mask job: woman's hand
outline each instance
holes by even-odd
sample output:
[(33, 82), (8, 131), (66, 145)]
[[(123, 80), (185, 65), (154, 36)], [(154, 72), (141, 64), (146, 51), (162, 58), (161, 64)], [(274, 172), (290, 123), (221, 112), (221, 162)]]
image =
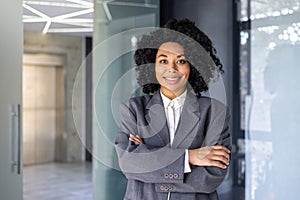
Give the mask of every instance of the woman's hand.
[(143, 142), (143, 140), (139, 137), (141, 136), (137, 135), (130, 134), (129, 140), (133, 142), (137, 145), (144, 143)]
[(193, 165), (200, 166), (213, 166), (218, 167), (224, 169), (226, 169), (229, 164), (230, 158), (230, 150), (223, 146), (217, 145), (215, 146), (208, 146), (196, 149), (190, 150), (188, 150), (189, 154), (189, 163)]

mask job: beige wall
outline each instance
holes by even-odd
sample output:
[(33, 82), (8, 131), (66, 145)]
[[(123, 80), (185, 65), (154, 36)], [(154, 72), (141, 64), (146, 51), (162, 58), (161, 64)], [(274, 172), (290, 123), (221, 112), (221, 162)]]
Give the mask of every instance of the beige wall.
[[(64, 63), (63, 67), (64, 77), (64, 108), (65, 108), (64, 115), (63, 125), (64, 129), (62, 136), (56, 137), (55, 143), (57, 147), (55, 151), (55, 159), (59, 161), (78, 161), (82, 160), (82, 147), (78, 131), (76, 130), (72, 114), (72, 91), (76, 75), (77, 72), (82, 62), (83, 54), (83, 50), (82, 43), (83, 39), (82, 37), (62, 35), (60, 34), (44, 34), (33, 32), (24, 32), (24, 54), (37, 54), (56, 55), (64, 58)], [(57, 119), (55, 123), (62, 123), (62, 121)]]

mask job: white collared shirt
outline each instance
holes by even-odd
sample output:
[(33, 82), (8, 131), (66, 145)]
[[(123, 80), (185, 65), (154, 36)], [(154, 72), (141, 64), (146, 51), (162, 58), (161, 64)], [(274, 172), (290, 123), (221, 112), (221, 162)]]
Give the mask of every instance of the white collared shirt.
[[(173, 141), (175, 136), (176, 129), (178, 125), (179, 121), (182, 111), (185, 99), (186, 99), (187, 90), (185, 90), (185, 92), (179, 96), (173, 99), (172, 100), (167, 97), (160, 91), (165, 110), (167, 122), (168, 124), (170, 136), (170, 145), (172, 146)], [(188, 173), (192, 171), (191, 170), (189, 163), (188, 151), (186, 148), (185, 153), (185, 158), (184, 169), (184, 173)], [(174, 123), (171, 123), (171, 120), (174, 120)], [(171, 111), (172, 107), (174, 109)]]

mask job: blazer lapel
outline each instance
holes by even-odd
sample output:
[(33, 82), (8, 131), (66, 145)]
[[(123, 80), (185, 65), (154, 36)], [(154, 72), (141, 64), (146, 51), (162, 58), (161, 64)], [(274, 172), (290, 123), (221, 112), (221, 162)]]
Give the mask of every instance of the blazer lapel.
[(170, 140), (169, 136), (169, 132), (166, 119), (166, 115), (164, 109), (163, 103), (159, 92), (155, 93), (153, 96), (146, 106), (146, 112), (145, 119), (146, 119), (148, 123), (147, 128), (148, 129), (147, 134), (148, 137), (153, 137), (151, 136), (157, 135), (162, 143), (163, 143), (163, 145), (169, 144), (169, 140)]
[(193, 141), (197, 133), (198, 128), (200, 119), (200, 109), (198, 100), (196, 96), (190, 91), (188, 91), (181, 115), (180, 120), (175, 133), (174, 142), (173, 140), (172, 148), (177, 148), (181, 146), (184, 147), (188, 147)]

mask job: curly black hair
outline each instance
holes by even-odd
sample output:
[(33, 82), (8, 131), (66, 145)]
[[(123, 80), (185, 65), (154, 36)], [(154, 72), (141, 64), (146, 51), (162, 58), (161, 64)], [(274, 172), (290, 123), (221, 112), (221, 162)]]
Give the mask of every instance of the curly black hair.
[(185, 55), (190, 65), (190, 73), (188, 81), (194, 91), (197, 95), (201, 95), (200, 93), (208, 90), (208, 86), (209, 82), (214, 81), (223, 73), (223, 66), (220, 60), (216, 55), (216, 50), (213, 46), (211, 41), (208, 36), (199, 29), (195, 24), (195, 23), (187, 19), (180, 20), (172, 19), (161, 28), (152, 32), (148, 35), (144, 35), (137, 44), (137, 50), (135, 51), (134, 58), (136, 64), (137, 80), (138, 84), (142, 87), (144, 93), (148, 94), (156, 92), (161, 87), (155, 77), (155, 61), (157, 52), (162, 43), (171, 42), (179, 43), (183, 47)]

